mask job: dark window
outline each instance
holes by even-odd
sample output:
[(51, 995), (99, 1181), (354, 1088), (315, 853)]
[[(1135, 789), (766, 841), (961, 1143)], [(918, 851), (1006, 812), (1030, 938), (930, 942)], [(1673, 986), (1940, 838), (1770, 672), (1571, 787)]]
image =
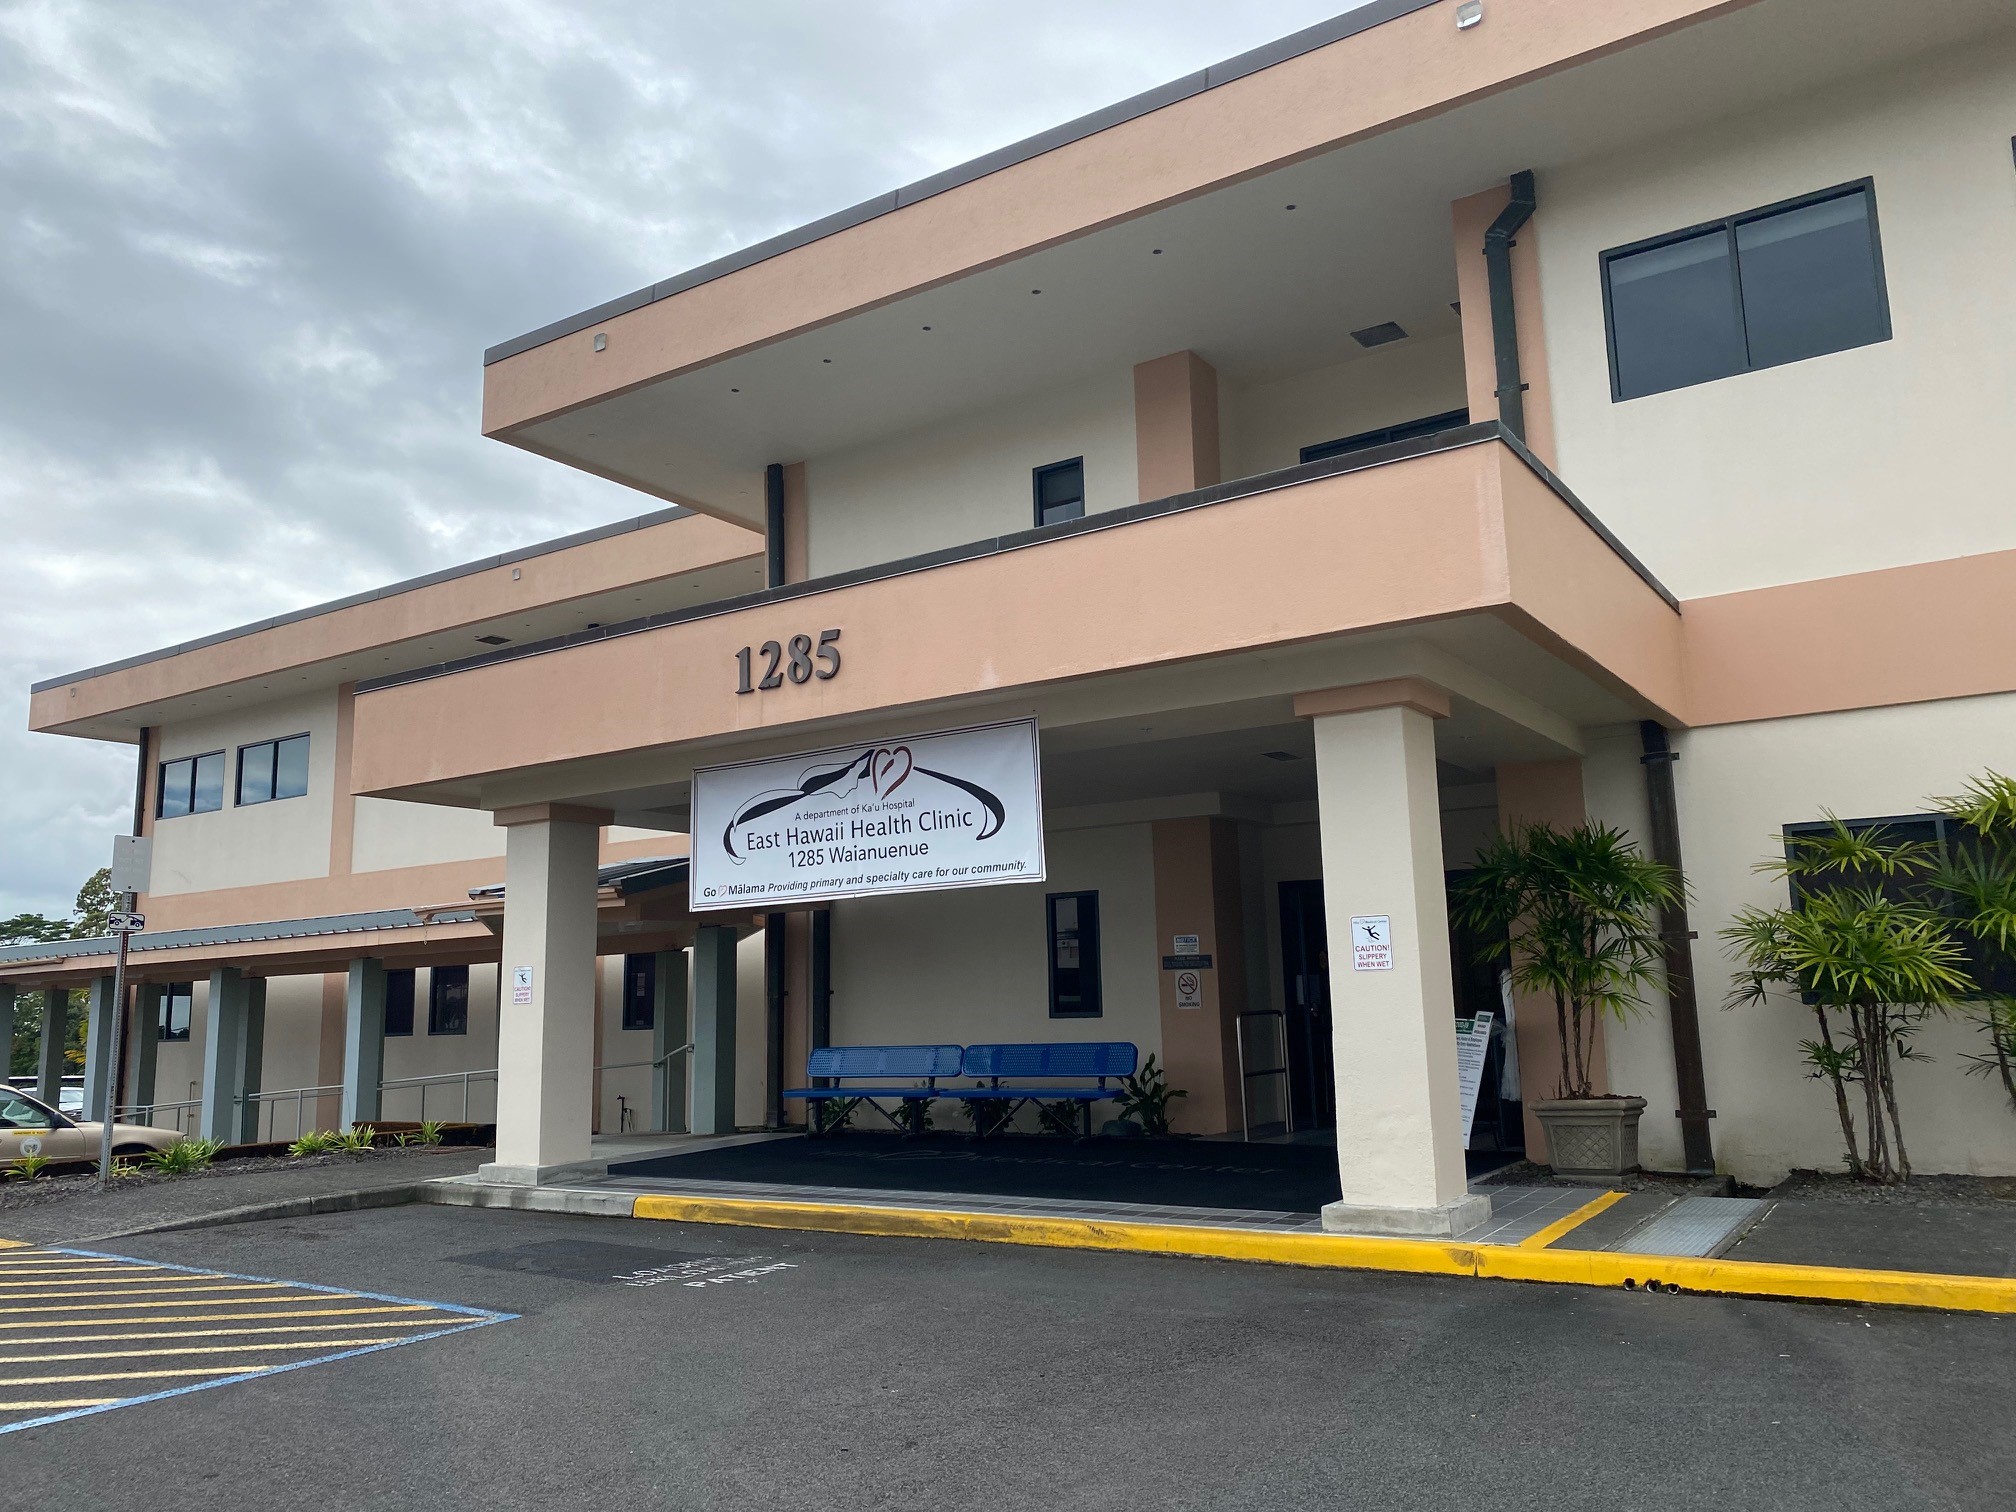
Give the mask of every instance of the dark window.
[(1098, 904), (1098, 893), (1088, 892), (1049, 894), (1047, 901), (1050, 1007), (1051, 1018), (1099, 1017), (1102, 1012)]
[(1886, 340), (1891, 334), (1872, 185), (1864, 181), (1605, 253), (1602, 260), (1614, 399), (1621, 401)]
[[(1970, 826), (1944, 815), (1914, 815), (1844, 820), (1849, 830), (1865, 834), (1878, 831), (1887, 843), (1919, 843), (1931, 846), (1939, 862), (1980, 854), (1984, 844), (1981, 835)], [(1981, 989), (1975, 996), (2016, 997), (2016, 958), (1986, 942), (1979, 941), (1962, 931), (1954, 934), (1963, 951), (1961, 967)], [(1830, 873), (1826, 876), (1795, 879), (1793, 886), (1794, 897), (1844, 886), (1868, 887), (1872, 881), (1881, 893), (1894, 898), (1923, 897), (1930, 884), (1924, 874), (1875, 879)], [(1787, 839), (1827, 833), (1830, 827), (1823, 822), (1785, 825), (1783, 832)]]
[(218, 751), (160, 763), (156, 816), (163, 819), (219, 810), (223, 805), (225, 753)]
[(385, 977), (384, 1033), (387, 1037), (409, 1037), (414, 1033), (415, 1021), (416, 973), (413, 969), (387, 970)]
[(193, 983), (163, 984), (160, 990), (157, 1039), (163, 1042), (185, 1042), (190, 1039), (192, 1017)]
[(469, 968), (465, 966), (434, 967), (431, 973), (428, 1030), (429, 1035), (461, 1035), (467, 1033)]
[(308, 758), (309, 736), (304, 734), (241, 747), (238, 754), (238, 774), (236, 803), (240, 806), (305, 795), (308, 787)]
[(1302, 448), (1299, 461), (1310, 463), (1395, 442), (1412, 439), (1461, 427), (1471, 423), (1467, 407)]
[(656, 957), (651, 954), (631, 954), (624, 957), (624, 987), (622, 1025), (623, 1030), (649, 1030), (655, 1027)]
[(1034, 469), (1035, 519), (1039, 526), (1082, 517), (1085, 512), (1083, 458), (1078, 458)]

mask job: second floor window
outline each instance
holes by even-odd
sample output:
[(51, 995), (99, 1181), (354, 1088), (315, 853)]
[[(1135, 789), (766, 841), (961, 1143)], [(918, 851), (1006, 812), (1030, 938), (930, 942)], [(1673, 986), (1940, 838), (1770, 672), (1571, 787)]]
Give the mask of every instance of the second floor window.
[(187, 1042), (191, 1035), (193, 983), (165, 983), (160, 990), (157, 1037), (160, 1042)]
[(1035, 522), (1039, 526), (1082, 517), (1085, 511), (1084, 469), (1082, 457), (1037, 468), (1034, 472)]
[(308, 788), (309, 735), (295, 736), (239, 747), (236, 803), (240, 806), (305, 795)]
[(429, 1035), (461, 1035), (467, 1033), (469, 982), (469, 968), (465, 966), (435, 967), (431, 972), (428, 1031)]
[(156, 816), (163, 819), (222, 809), (225, 774), (225, 755), (222, 750), (163, 762), (160, 766)]
[(1887, 340), (1890, 328), (1872, 185), (1863, 181), (1605, 253), (1602, 260), (1614, 400), (1631, 399)]
[(416, 973), (411, 969), (387, 970), (385, 976), (384, 1033), (385, 1037), (411, 1037), (414, 1031), (415, 1017), (415, 993)]

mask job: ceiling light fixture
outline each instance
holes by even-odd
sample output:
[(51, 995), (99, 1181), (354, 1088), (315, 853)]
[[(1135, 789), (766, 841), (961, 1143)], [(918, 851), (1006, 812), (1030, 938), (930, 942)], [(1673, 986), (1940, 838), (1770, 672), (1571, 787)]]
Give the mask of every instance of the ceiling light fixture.
[(494, 635), (482, 635), (475, 637), (476, 641), (483, 644), (494, 646), (501, 646), (509, 643), (510, 637)]
[(597, 332), (593, 339), (593, 350), (598, 353), (607, 350), (607, 332)]
[(1457, 8), (1456, 21), (1458, 31), (1469, 29), (1479, 24), (1483, 18), (1483, 0), (1464, 0)]
[(1260, 753), (1266, 758), (1279, 762), (1290, 762), (1302, 759), (1299, 754), (1281, 750), (1273, 750)]

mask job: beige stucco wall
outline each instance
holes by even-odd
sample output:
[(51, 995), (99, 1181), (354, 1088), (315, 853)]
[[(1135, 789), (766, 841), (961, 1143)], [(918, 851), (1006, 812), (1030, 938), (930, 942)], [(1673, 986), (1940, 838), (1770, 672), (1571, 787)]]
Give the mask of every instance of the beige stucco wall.
[(503, 856), (505, 832), (487, 812), (392, 800), (356, 798), (351, 862), (353, 871), (359, 872)]
[(1353, 355), (1347, 360), (1267, 381), (1239, 384), (1221, 377), (1219, 390), (1225, 478), (1230, 479), (1297, 465), (1301, 448), (1461, 408), (1467, 403), (1461, 334), (1453, 331), (1445, 335), (1414, 338)]
[[(1018, 1042), (1062, 1040), (1118, 1040), (1135, 1042), (1144, 1058), (1159, 1051), (1161, 1035), (1150, 826), (1128, 825), (1048, 831), (1046, 882), (840, 902), (834, 906), (832, 1036), (837, 1044)], [(1083, 890), (1099, 892), (1103, 1013), (1098, 1019), (1051, 1019), (1048, 1013), (1045, 902), (1048, 893)], [(946, 1128), (962, 1126), (955, 1112), (941, 1107), (936, 1118)]]
[[(1771, 1182), (1793, 1167), (1837, 1167), (1842, 1145), (1827, 1084), (1807, 1079), (1798, 1043), (1815, 1031), (1811, 1012), (1790, 999), (1775, 1006), (1722, 1009), (1733, 974), (1718, 933), (1742, 905), (1783, 901), (1784, 884), (1750, 868), (1775, 852), (1780, 826), (1834, 812), (1846, 818), (1924, 813), (1927, 796), (1954, 791), (1970, 774), (2007, 763), (2016, 726), (2016, 694), (1717, 727), (1678, 736), (1676, 776), (1684, 855), (1693, 892), (1692, 917), (1709, 1103), (1718, 1113), (1713, 1128), (1719, 1165), (1746, 1182)], [(1931, 1060), (1898, 1066), (1899, 1096), (1907, 1143), (1919, 1172), (2016, 1173), (2016, 1119), (1995, 1084), (1963, 1074), (1962, 1053), (1981, 1048), (1979, 1032), (1959, 1021), (1936, 1021), (1915, 1041)], [(1641, 1135), (1648, 1164), (1678, 1165), (1668, 1023), (1656, 1011), (1611, 1033), (1612, 1087), (1649, 1097)], [(1611, 761), (1591, 751), (1590, 810), (1600, 817), (1629, 818), (1635, 753), (1624, 747)]]
[[(166, 760), (221, 749), (226, 753), (225, 806), (219, 811), (155, 821), (151, 894), (164, 895), (319, 877), (328, 872), (335, 760), (336, 697), (334, 691), (302, 697), (265, 699), (238, 712), (164, 728), (160, 736), (159, 759)], [(238, 808), (234, 803), (238, 748), (244, 744), (304, 733), (310, 734), (309, 792), (304, 796)]]
[(1062, 387), (933, 427), (927, 432), (876, 442), (807, 461), (808, 571), (814, 577), (1029, 528), (1033, 525), (1032, 469), (1083, 456), (1088, 513), (1130, 505), (1138, 501), (1131, 370), (1121, 369), (1088, 382)]
[[(1561, 475), (1681, 598), (2016, 547), (2005, 432), (2016, 403), (2016, 365), (2008, 335), (2016, 326), (2016, 184), (2011, 183), (2009, 99), (2016, 96), (2016, 51), (2004, 40), (1639, 148), (1545, 171), (1539, 176), (1541, 270)], [(1600, 251), (1868, 176), (1873, 180), (1894, 337), (1883, 343), (1613, 405), (1610, 398), (1598, 259)]]

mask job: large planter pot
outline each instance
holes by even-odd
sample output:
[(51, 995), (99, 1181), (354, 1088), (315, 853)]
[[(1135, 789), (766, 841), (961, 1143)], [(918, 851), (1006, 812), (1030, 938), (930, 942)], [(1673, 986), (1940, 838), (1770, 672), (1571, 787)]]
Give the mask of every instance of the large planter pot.
[(1638, 1122), (1647, 1101), (1639, 1097), (1539, 1100), (1533, 1108), (1545, 1131), (1551, 1168), (1557, 1176), (1574, 1180), (1605, 1181), (1639, 1169)]

